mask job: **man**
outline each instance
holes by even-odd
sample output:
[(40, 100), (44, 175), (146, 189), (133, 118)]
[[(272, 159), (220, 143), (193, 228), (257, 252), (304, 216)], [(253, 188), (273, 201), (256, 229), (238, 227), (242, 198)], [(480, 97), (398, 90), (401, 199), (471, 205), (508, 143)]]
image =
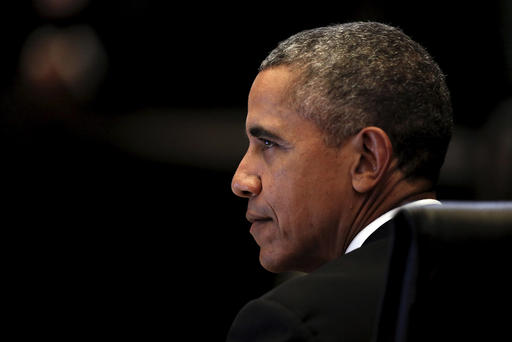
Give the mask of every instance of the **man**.
[(280, 43), (263, 62), (250, 90), (246, 123), (249, 147), (233, 178), (232, 189), (235, 194), (248, 199), (247, 219), (252, 223), (250, 231), (260, 248), (260, 264), (270, 272), (301, 271), (309, 274), (289, 281), (246, 305), (237, 316), (228, 335), (228, 341), (371, 341), (385, 282), (389, 241), (386, 224), (402, 205), (427, 205), (435, 203), (435, 186), (451, 135), (452, 117), (449, 94), (442, 72), (425, 50), (398, 29), (378, 23), (357, 22), (320, 28), (301, 32)]

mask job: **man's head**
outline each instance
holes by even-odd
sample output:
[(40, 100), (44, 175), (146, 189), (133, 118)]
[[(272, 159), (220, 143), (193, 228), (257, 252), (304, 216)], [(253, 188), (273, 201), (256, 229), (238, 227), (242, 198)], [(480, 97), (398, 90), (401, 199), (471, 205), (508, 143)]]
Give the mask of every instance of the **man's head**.
[(380, 126), (390, 137), (401, 168), (411, 176), (424, 177), (436, 182), (451, 134), (452, 123), (450, 97), (441, 70), (424, 49), (398, 29), (377, 23), (358, 22), (315, 29), (301, 32), (280, 43), (261, 64), (260, 71), (279, 66), (287, 66), (298, 75), (290, 90), (291, 103), (303, 117), (313, 120), (325, 132), (328, 144), (337, 145), (345, 138), (368, 126)]
[(351, 23), (301, 32), (282, 42), (263, 62), (250, 92), (246, 125), (250, 146), (233, 179), (232, 187), (235, 194), (249, 199), (247, 217), (252, 223), (251, 232), (261, 248), (260, 259), (263, 266), (271, 271), (300, 270), (309, 271), (338, 256), (360, 229), (364, 214), (370, 215), (387, 201), (381, 199), (393, 184), (394, 193), (388, 197), (399, 201), (413, 195), (415, 186), (398, 186), (399, 182), (413, 184), (420, 179), (421, 191), (430, 190), (435, 183), (450, 139), (452, 122), (449, 96), (442, 73), (425, 50), (397, 29), (377, 23)]

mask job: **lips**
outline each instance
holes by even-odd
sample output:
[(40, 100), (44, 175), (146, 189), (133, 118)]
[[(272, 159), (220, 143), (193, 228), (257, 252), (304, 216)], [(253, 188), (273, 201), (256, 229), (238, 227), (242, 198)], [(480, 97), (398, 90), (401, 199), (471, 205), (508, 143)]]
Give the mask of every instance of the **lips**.
[(245, 215), (245, 217), (249, 222), (254, 223), (263, 222), (272, 221), (272, 217), (268, 216), (261, 212), (251, 211), (252, 210), (247, 210), (247, 212)]
[(273, 226), (272, 224), (273, 220), (272, 217), (266, 215), (261, 212), (259, 212), (248, 210), (246, 214), (246, 219), (252, 224), (249, 231), (255, 240), (257, 244), (261, 247), (268, 238), (268, 236), (273, 234), (274, 229), (268, 229)]
[(265, 222), (272, 221), (272, 218), (267, 216), (252, 212), (248, 211), (246, 214), (246, 218), (249, 222), (254, 223)]

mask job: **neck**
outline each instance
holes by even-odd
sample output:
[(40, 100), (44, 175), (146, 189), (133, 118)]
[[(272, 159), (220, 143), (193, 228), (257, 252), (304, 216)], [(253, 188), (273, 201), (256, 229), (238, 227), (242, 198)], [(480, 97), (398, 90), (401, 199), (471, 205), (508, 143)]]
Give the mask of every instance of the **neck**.
[(361, 194), (359, 209), (355, 216), (349, 231), (344, 240), (341, 251), (345, 251), (352, 239), (365, 227), (370, 223), (388, 211), (403, 205), (417, 200), (426, 199), (435, 199), (436, 195), (432, 188), (432, 182), (423, 179), (413, 180), (406, 178), (401, 171), (396, 170), (384, 181), (379, 183), (373, 190), (366, 194)]

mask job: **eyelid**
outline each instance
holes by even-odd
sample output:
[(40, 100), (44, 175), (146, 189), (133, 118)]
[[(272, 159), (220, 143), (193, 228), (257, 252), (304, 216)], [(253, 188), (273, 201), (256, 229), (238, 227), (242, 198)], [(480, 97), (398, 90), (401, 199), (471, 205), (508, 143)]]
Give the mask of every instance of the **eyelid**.
[(247, 131), (247, 135), (250, 139), (252, 137), (261, 140), (266, 140), (274, 142), (274, 143), (279, 142), (280, 145), (282, 140), (277, 134), (276, 134), (269, 130), (257, 125), (256, 125), (252, 127), (250, 127)]
[[(278, 146), (278, 145), (279, 144), (274, 141), (273, 140), (261, 137), (257, 139), (262, 143), (264, 149), (268, 149), (273, 147)], [(271, 143), (268, 145), (265, 143), (267, 142)]]

